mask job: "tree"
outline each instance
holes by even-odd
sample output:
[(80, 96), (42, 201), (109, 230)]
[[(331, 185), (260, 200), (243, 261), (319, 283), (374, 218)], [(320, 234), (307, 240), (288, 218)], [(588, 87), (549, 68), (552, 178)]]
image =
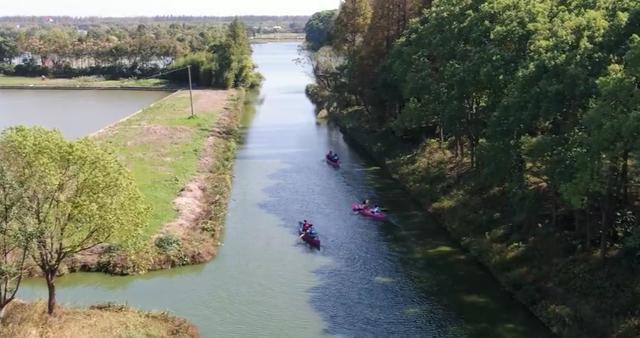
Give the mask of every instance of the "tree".
[(634, 34), (629, 41), (630, 50), (624, 58), (624, 64), (614, 64), (609, 67), (607, 74), (597, 81), (599, 94), (591, 108), (582, 119), (583, 134), (581, 147), (586, 149), (581, 165), (576, 167), (574, 179), (565, 183), (563, 190), (567, 199), (578, 207), (586, 199), (595, 199), (599, 202), (602, 222), (601, 239), (601, 255), (605, 257), (615, 212), (629, 206), (630, 167), (629, 163), (640, 151), (640, 37)]
[(0, 34), (0, 63), (6, 62), (7, 60), (11, 61), (11, 58), (15, 57), (18, 53), (17, 47), (14, 41), (11, 39)]
[(364, 36), (371, 21), (372, 12), (369, 0), (346, 0), (341, 5), (335, 25), (335, 35), (334, 44), (337, 49), (345, 52), (350, 59), (354, 57), (362, 42)]
[(25, 197), (24, 191), (11, 176), (8, 172), (9, 167), (11, 163), (11, 156), (0, 149), (0, 320), (6, 306), (14, 300), (21, 283), (25, 268), (25, 264), (28, 258), (30, 242), (31, 238), (25, 228), (21, 226), (21, 216), (19, 212), (22, 208), (24, 204)]
[(30, 253), (33, 260), (41, 270), (46, 280), (49, 293), (48, 313), (52, 315), (56, 304), (55, 281), (61, 264), (72, 256), (105, 243), (118, 244), (130, 249), (140, 244), (146, 226), (147, 210), (141, 194), (127, 171), (112, 154), (88, 139), (67, 142), (59, 132), (36, 128), (16, 127), (6, 130), (0, 137), (0, 149), (12, 159), (9, 174), (16, 180), (16, 186), (22, 188), (26, 199), (17, 212), (21, 215), (24, 226), (34, 237)]
[(317, 51), (324, 46), (329, 45), (332, 41), (334, 27), (338, 11), (336, 10), (328, 10), (314, 13), (305, 26), (304, 29), (306, 36), (306, 40), (308, 48), (313, 51)]
[(256, 87), (260, 82), (261, 78), (255, 71), (255, 66), (251, 58), (252, 51), (247, 34), (246, 27), (237, 18), (228, 26), (225, 40), (210, 47), (213, 63), (213, 86), (221, 88), (244, 87)]

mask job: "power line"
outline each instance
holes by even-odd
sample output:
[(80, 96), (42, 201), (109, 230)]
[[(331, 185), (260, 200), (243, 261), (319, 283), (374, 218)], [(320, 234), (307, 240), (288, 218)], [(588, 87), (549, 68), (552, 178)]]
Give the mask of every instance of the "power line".
[(149, 79), (158, 77), (186, 69), (188, 70), (188, 76), (189, 88), (190, 100), (191, 114), (191, 118), (194, 118), (195, 116), (194, 108), (193, 103), (192, 82), (191, 69), (191, 65), (187, 65), (187, 66), (181, 68), (175, 69), (169, 71), (163, 72), (144, 78), (142, 79)]
[(159, 73), (151, 76), (142, 78), (143, 79), (149, 79), (159, 77), (165, 75), (182, 70), (184, 70), (190, 68), (190, 66), (186, 66), (181, 68), (170, 70), (171, 71), (161, 72)]

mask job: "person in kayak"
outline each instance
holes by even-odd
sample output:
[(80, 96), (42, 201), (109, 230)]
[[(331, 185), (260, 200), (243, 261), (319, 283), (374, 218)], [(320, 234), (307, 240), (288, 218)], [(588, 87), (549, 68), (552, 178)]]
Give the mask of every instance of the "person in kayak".
[(371, 213), (376, 214), (380, 213), (381, 212), (381, 208), (377, 205), (372, 209), (371, 208)]
[(370, 201), (367, 199), (363, 200), (363, 201), (361, 205), (362, 209), (369, 209), (370, 205)]
[(300, 238), (301, 238), (306, 235), (314, 236), (314, 231), (313, 224), (309, 223), (307, 220), (304, 220), (303, 224), (302, 222), (302, 232), (300, 236)]
[(306, 232), (314, 226), (311, 224), (306, 220), (304, 220), (302, 224), (302, 231), (305, 232)]
[(327, 159), (333, 162), (337, 162), (339, 161), (339, 157), (337, 153), (334, 153), (331, 149), (328, 154), (326, 156)]

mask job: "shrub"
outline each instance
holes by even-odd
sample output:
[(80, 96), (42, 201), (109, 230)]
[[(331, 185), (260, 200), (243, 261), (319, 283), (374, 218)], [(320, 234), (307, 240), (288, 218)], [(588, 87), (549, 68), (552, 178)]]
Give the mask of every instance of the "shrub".
[(157, 238), (155, 242), (156, 247), (163, 253), (171, 253), (180, 250), (182, 244), (180, 239), (174, 235), (168, 234), (167, 235), (163, 235)]

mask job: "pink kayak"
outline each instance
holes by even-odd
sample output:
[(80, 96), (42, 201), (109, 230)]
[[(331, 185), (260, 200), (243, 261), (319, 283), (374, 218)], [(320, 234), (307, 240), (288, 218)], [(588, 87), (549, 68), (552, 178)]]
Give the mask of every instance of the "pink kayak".
[(366, 206), (361, 204), (356, 203), (352, 204), (352, 211), (357, 212), (361, 215), (367, 217), (373, 218), (378, 220), (382, 220), (386, 219), (386, 214), (380, 211), (381, 212), (374, 212)]
[(338, 168), (340, 167), (340, 161), (335, 161), (327, 157), (326, 160), (327, 164), (328, 164), (337, 169)]

